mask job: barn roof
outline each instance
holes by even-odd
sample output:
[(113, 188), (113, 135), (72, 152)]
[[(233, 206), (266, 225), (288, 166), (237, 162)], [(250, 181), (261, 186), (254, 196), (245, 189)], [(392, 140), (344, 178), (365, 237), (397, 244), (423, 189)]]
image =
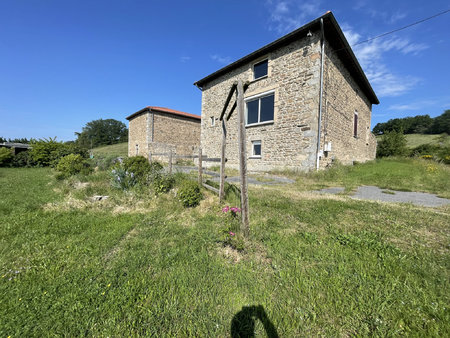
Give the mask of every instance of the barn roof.
[(186, 117), (198, 120), (201, 120), (201, 117), (197, 115), (179, 111), (168, 108), (162, 107), (150, 106), (148, 106), (134, 113), (127, 117), (126, 116), (127, 121), (145, 112), (150, 111), (160, 112)]

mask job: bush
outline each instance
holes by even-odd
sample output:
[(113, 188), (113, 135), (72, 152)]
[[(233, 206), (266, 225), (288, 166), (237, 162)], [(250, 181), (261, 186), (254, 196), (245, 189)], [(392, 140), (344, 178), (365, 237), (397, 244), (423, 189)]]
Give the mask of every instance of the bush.
[(377, 152), (376, 157), (398, 156), (405, 156), (408, 152), (406, 145), (407, 143), (406, 138), (401, 131), (392, 131), (386, 133), (378, 143), (377, 148)]
[(31, 159), (36, 165), (41, 166), (56, 166), (58, 162), (61, 158), (70, 154), (78, 154), (83, 158), (87, 158), (88, 154), (86, 149), (81, 148), (75, 144), (67, 144), (59, 142), (51, 138), (47, 140), (41, 140), (32, 142), (32, 148), (29, 155)]
[(171, 190), (175, 181), (174, 177), (171, 175), (159, 175), (153, 179), (152, 185), (155, 193), (156, 194), (166, 193)]
[(123, 190), (128, 190), (136, 185), (138, 182), (134, 174), (134, 173), (126, 171), (123, 167), (122, 165), (117, 165), (111, 172), (111, 185), (115, 188)]
[(113, 167), (116, 163), (120, 163), (120, 161), (123, 161), (121, 157), (118, 157), (114, 155), (109, 155), (104, 157), (102, 156), (97, 156), (93, 159), (95, 167), (99, 168), (97, 169), (103, 171), (108, 170)]
[(13, 157), (11, 150), (5, 147), (1, 147), (0, 150), (0, 166), (4, 166), (8, 165), (11, 161)]
[(148, 176), (152, 169), (152, 167), (146, 158), (142, 156), (133, 156), (123, 160), (122, 167), (125, 171), (131, 174), (132, 173), (136, 182), (142, 184), (146, 184), (148, 180)]
[(178, 197), (179, 199), (185, 207), (194, 207), (198, 205), (203, 197), (202, 192), (201, 194), (200, 188), (197, 182), (185, 180), (182, 184), (179, 190), (178, 191)]
[(12, 161), (12, 166), (15, 167), (30, 167), (34, 165), (34, 163), (31, 158), (30, 156), (30, 152), (28, 151), (22, 151), (15, 155)]
[(81, 173), (86, 175), (90, 173), (92, 169), (89, 164), (81, 155), (77, 154), (69, 154), (69, 155), (62, 157), (59, 161), (55, 169), (60, 172), (62, 177), (67, 177)]

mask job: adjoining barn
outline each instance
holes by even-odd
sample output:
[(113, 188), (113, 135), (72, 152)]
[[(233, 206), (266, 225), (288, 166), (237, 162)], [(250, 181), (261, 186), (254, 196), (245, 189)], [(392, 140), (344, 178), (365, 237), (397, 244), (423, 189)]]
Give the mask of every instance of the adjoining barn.
[[(245, 120), (248, 161), (247, 165), (250, 170), (269, 170), (277, 168), (286, 168), (305, 171), (326, 166), (336, 159), (344, 163), (361, 162), (375, 158), (376, 140), (370, 131), (372, 104), (380, 103), (332, 13), (328, 12), (321, 17), (196, 82), (196, 86), (202, 90), (202, 123), (201, 146), (205, 155), (212, 157), (220, 157), (222, 126), (218, 120), (231, 87), (239, 79), (249, 84), (245, 94)], [(227, 124), (227, 165), (237, 167), (238, 158), (236, 113)]]
[[(142, 109), (126, 118), (129, 122), (128, 156), (142, 155), (148, 158), (150, 154), (163, 154), (171, 152), (175, 155), (192, 155), (197, 152), (200, 144), (200, 127), (201, 117), (196, 115), (167, 108), (150, 106)], [(167, 156), (157, 156), (154, 158), (167, 161)]]

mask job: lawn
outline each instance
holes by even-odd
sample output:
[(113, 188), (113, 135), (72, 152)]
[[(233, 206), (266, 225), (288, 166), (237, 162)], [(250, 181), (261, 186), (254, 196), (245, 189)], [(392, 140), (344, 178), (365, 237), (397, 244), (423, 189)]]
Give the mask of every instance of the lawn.
[(125, 143), (122, 143), (111, 145), (94, 148), (93, 151), (94, 156), (96, 157), (100, 156), (101, 157), (111, 156), (120, 157), (124, 157), (128, 156), (128, 142), (123, 142)]
[[(449, 253), (449, 212), (446, 208), (434, 209), (351, 200), (345, 196), (329, 197), (310, 193), (300, 188), (301, 179), (287, 188), (255, 187), (250, 188), (251, 236), (244, 244), (244, 252), (221, 245), (223, 223), (231, 220), (222, 213), (217, 197), (207, 192), (200, 206), (184, 210), (172, 192), (154, 198), (143, 189), (126, 192), (112, 190), (107, 183), (108, 173), (97, 172), (87, 178), (57, 181), (49, 168), (12, 169), (0, 167), (0, 336), (125, 336), (144, 335), (167, 336), (223, 336), (251, 331), (262, 337), (267, 331), (283, 336), (317, 336), (381, 335), (450, 336)], [(334, 179), (344, 183), (343, 176), (354, 177), (352, 182), (370, 182), (372, 173), (378, 170), (367, 166), (367, 172), (334, 174)], [(331, 184), (333, 177), (315, 175), (302, 176), (312, 186), (324, 180)], [(418, 163), (409, 163), (410, 175), (420, 175), (427, 182), (426, 171), (413, 169)], [(110, 195), (106, 201), (92, 203), (89, 197), (95, 194)], [(393, 178), (394, 185), (409, 187), (408, 182)], [(237, 197), (230, 196), (227, 204), (237, 205)], [(433, 184), (434, 193), (443, 189)], [(257, 319), (252, 329), (252, 317)], [(400, 161), (399, 166), (409, 166)]]

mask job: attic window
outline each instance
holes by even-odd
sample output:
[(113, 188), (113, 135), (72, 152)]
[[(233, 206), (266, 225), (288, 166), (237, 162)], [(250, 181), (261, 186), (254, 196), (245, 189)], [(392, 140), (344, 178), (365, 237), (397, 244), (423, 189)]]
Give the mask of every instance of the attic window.
[(253, 67), (254, 74), (254, 78), (255, 80), (266, 76), (268, 75), (268, 61), (267, 59), (255, 64)]

